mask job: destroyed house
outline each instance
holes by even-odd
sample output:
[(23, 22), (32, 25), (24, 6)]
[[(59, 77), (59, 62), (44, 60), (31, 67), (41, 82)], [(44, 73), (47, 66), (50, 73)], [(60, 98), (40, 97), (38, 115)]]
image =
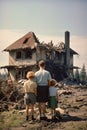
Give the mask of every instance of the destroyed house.
[(54, 45), (51, 40), (51, 42), (47, 44), (45, 43), (40, 43), (38, 39), (33, 32), (30, 32), (28, 33), (24, 36), (9, 46), (5, 49), (3, 50), (9, 52), (9, 65), (4, 66), (1, 68), (7, 68), (8, 71), (10, 76), (13, 81), (17, 81), (21, 79), (25, 79), (27, 71), (31, 70), (35, 71), (38, 70), (38, 61), (42, 59), (45, 60), (46, 64), (46, 69), (49, 70), (53, 78), (54, 78), (58, 81), (59, 81), (65, 78), (71, 73), (73, 74), (73, 70), (75, 67), (73, 65), (73, 55), (78, 54), (75, 51), (70, 48), (70, 34), (67, 30), (65, 33), (65, 43), (62, 42), (58, 45)]

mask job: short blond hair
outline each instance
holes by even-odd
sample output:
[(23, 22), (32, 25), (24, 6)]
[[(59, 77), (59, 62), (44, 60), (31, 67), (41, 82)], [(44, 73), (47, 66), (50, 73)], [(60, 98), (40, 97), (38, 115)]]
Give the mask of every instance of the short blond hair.
[(26, 79), (33, 78), (35, 77), (35, 73), (32, 71), (28, 71), (26, 77), (28, 78)]
[(54, 86), (58, 83), (57, 82), (55, 79), (51, 79), (49, 83), (51, 87), (52, 86)]

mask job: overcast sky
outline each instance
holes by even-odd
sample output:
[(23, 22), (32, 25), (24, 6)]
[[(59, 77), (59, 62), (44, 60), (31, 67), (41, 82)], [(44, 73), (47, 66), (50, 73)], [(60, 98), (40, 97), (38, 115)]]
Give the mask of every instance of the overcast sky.
[(6, 47), (14, 42), (27, 33), (31, 31), (34, 32), (41, 42), (43, 41), (48, 42), (52, 40), (53, 40), (54, 44), (56, 44), (61, 41), (65, 42), (64, 41), (64, 34), (66, 30), (70, 31), (70, 47), (80, 54), (78, 55), (80, 56), (75, 56), (74, 59), (74, 65), (82, 67), (83, 64), (85, 64), (87, 70), (87, 0), (0, 0), (0, 66), (6, 65), (10, 64), (8, 62), (8, 53), (2, 51), (6, 48)]

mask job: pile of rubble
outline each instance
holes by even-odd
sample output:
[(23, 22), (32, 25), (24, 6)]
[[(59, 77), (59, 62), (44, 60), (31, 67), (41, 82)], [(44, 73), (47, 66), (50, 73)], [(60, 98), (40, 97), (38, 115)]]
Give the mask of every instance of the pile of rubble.
[[(8, 82), (10, 83), (4, 82), (3, 81), (0, 87), (0, 111), (2, 111), (14, 109), (18, 109), (20, 110), (25, 109), (24, 100), (24, 94), (23, 85), (25, 81), (26, 80), (20, 80), (20, 81), (16, 83)], [(76, 93), (76, 89), (74, 89), (78, 87), (78, 90), (81, 89), (81, 86), (71, 85), (66, 85), (65, 83), (61, 82), (60, 81), (57, 85), (58, 89), (59, 100), (59, 104), (60, 106), (58, 107), (62, 106), (62, 109), (70, 108), (69, 99), (69, 98), (74, 96)], [(67, 105), (68, 103), (68, 107)]]
[(0, 86), (0, 111), (8, 110), (13, 109), (23, 109), (24, 107), (23, 103), (24, 104), (23, 96), (24, 98), (23, 85), (20, 83), (14, 83), (10, 82), (8, 83), (5, 81), (3, 81)]

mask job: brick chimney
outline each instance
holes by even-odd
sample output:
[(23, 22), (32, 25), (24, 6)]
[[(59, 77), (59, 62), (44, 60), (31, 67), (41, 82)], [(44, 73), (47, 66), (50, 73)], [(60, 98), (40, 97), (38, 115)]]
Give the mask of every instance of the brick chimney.
[(66, 57), (65, 55), (66, 59), (65, 57), (65, 63), (68, 68), (70, 67), (70, 33), (71, 32), (67, 31), (65, 33), (65, 45)]

